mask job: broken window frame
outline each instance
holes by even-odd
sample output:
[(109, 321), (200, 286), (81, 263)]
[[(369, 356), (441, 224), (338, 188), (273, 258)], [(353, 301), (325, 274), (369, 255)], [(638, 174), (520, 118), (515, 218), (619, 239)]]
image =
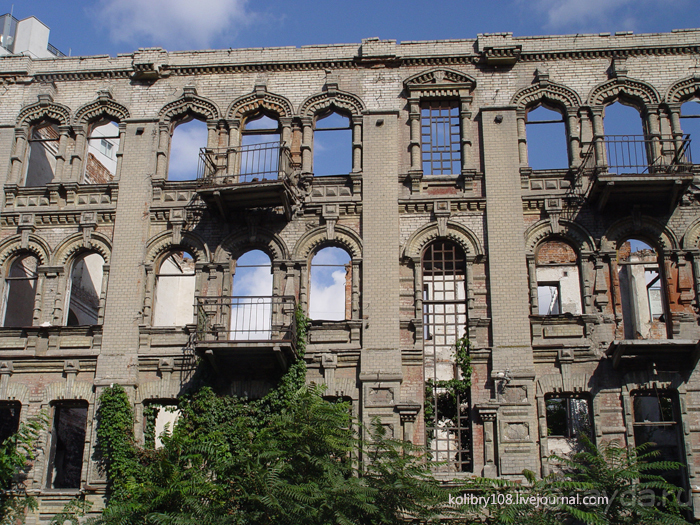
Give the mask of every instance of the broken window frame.
[[(594, 440), (593, 423), (592, 405), (590, 397), (586, 395), (566, 393), (553, 393), (545, 396), (545, 415), (547, 430), (547, 437), (577, 439), (578, 435), (583, 431), (589, 439)], [(565, 422), (566, 428), (564, 434), (556, 434), (551, 431), (553, 427), (549, 408), (553, 400), (560, 400), (565, 402)], [(586, 404), (586, 417), (584, 422), (583, 418), (575, 416), (577, 411), (580, 415), (580, 409), (575, 406), (578, 402)]]
[[(6, 328), (18, 328), (23, 326), (17, 326), (16, 323), (8, 324), (7, 313), (10, 305), (12, 288), (13, 282), (29, 281), (33, 281), (33, 298), (31, 302), (31, 311), (32, 319), (29, 324), (24, 324), (24, 326), (33, 326), (34, 320), (34, 312), (36, 305), (36, 297), (39, 285), (39, 274), (38, 269), (40, 261), (36, 255), (30, 252), (24, 252), (19, 254), (10, 261), (5, 272), (3, 296), (2, 309), (2, 326)], [(31, 277), (14, 277), (11, 275), (15, 264), (19, 263), (22, 260), (31, 257), (35, 259), (37, 271)], [(10, 311), (17, 311), (13, 307)]]
[[(424, 248), (421, 258), (421, 284), (423, 291), (423, 345), (426, 404), (432, 404), (431, 410), (433, 417), (431, 422), (426, 421), (426, 443), (435, 461), (446, 464), (436, 468), (454, 472), (471, 472), (473, 468), (473, 457), (470, 413), (471, 409), (471, 395), (466, 400), (457, 395), (455, 399), (450, 392), (438, 385), (441, 380), (438, 370), (438, 356), (451, 347), (453, 351), (457, 340), (465, 335), (468, 318), (467, 307), (466, 256), (462, 248), (452, 241), (441, 239), (432, 242)], [(451, 379), (458, 379), (459, 372), (453, 358), (451, 368)], [(443, 360), (442, 366), (443, 372), (449, 364)], [(436, 288), (435, 283), (443, 283)]]
[[(568, 143), (569, 139), (569, 135), (568, 124), (563, 111), (555, 106), (551, 106), (541, 103), (527, 109), (525, 115), (525, 130), (528, 155), (528, 165), (534, 170), (546, 170), (569, 169), (571, 165)], [(554, 135), (559, 136), (559, 131), (555, 135), (554, 130), (554, 124), (563, 124), (563, 130), (562, 132), (564, 140), (563, 148), (566, 159), (566, 166), (546, 167), (544, 168), (532, 166), (532, 158), (531, 151), (532, 133), (528, 134), (528, 127), (535, 126), (549, 125), (552, 130), (551, 135), (553, 139)], [(557, 120), (530, 120), (530, 113), (542, 108), (550, 112), (556, 113), (561, 117)]]
[[(117, 154), (120, 149), (121, 134), (119, 130), (119, 122), (108, 118), (93, 122), (89, 125), (88, 132), (85, 142), (85, 157), (82, 180), (82, 184), (95, 184), (92, 182), (88, 181), (88, 168), (90, 151), (91, 147), (115, 162), (114, 173), (110, 172), (106, 166), (102, 165), (111, 176), (110, 183), (117, 177)], [(110, 123), (114, 123), (115, 135), (93, 135), (96, 129), (100, 128)], [(103, 142), (110, 144), (112, 152), (111, 156), (106, 155), (101, 148)], [(91, 141), (95, 142), (99, 141), (99, 145), (91, 145)], [(110, 142), (110, 140), (116, 140), (116, 143)], [(97, 162), (101, 164), (97, 158), (95, 158)]]
[(421, 167), (423, 175), (432, 176), (461, 175), (462, 169), (462, 151), (460, 105), (459, 99), (425, 99), (420, 101), (420, 125)]
[[(59, 123), (49, 119), (45, 119), (31, 126), (28, 134), (25, 159), (25, 166), (21, 184), (20, 185), (24, 187), (41, 187), (54, 181), (56, 176), (56, 168), (57, 158), (59, 151), (61, 134), (58, 129)], [(33, 166), (32, 163), (33, 145), (41, 144), (47, 159), (53, 172), (53, 176), (50, 181), (38, 184), (31, 180), (32, 184), (28, 184)], [(40, 134), (41, 130), (52, 127), (56, 133), (56, 138), (35, 138), (35, 135)], [(51, 148), (47, 147), (51, 144)]]
[[(352, 172), (353, 168), (353, 130), (352, 117), (349, 115), (334, 109), (316, 115), (314, 122), (314, 129), (313, 167), (313, 175), (323, 177), (323, 176), (346, 175)], [(324, 133), (328, 132), (327, 135), (338, 131), (343, 131), (347, 132), (348, 139), (347, 144), (347, 157), (349, 170), (347, 172), (319, 173), (317, 169), (318, 165), (317, 161), (318, 159), (317, 155), (318, 151), (317, 144), (318, 133)], [(335, 114), (347, 120), (347, 127), (322, 126), (318, 124), (329, 118)]]
[[(88, 434), (88, 427), (90, 423), (90, 408), (88, 402), (81, 400), (62, 400), (51, 402), (52, 412), (50, 434), (50, 445), (47, 466), (46, 488), (51, 489), (75, 490), (81, 488), (82, 484), (86, 449), (88, 449), (86, 441)], [(80, 454), (79, 464), (78, 483), (70, 483), (71, 486), (65, 486), (69, 484), (65, 479), (66, 463), (57, 466), (57, 457), (60, 451), (58, 450), (60, 442), (59, 432), (59, 428), (61, 421), (61, 412), (64, 410), (74, 410), (76, 409), (85, 410), (85, 421), (82, 431), (82, 448)], [(59, 476), (63, 478), (58, 484), (63, 486), (57, 486), (57, 480)], [(77, 465), (73, 465), (72, 471), (75, 473)]]

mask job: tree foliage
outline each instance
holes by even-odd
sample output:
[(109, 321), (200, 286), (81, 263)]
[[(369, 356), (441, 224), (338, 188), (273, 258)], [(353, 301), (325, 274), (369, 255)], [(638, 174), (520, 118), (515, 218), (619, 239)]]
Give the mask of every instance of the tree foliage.
[[(219, 395), (210, 387), (203, 387), (179, 400), (180, 418), (172, 433), (161, 436), (163, 447), (154, 450), (137, 447), (133, 439), (133, 418), (126, 393), (118, 386), (104, 390), (100, 402), (98, 440), (111, 489), (109, 502), (101, 517), (93, 520), (103, 524), (236, 525), (251, 524), (370, 525), (394, 524), (407, 515), (426, 518), (450, 511), (445, 505), (447, 493), (430, 474), (429, 466), (419, 449), (408, 443), (388, 438), (385, 429), (377, 422), (369, 429), (359, 432), (348, 403), (327, 401), (321, 387), (306, 384), (306, 368), (302, 358), (293, 363), (274, 389), (259, 401)], [(308, 320), (297, 312), (297, 348), (303, 354)]]
[(37, 449), (37, 443), (42, 432), (47, 428), (48, 418), (45, 412), (41, 412), (38, 416), (31, 418), (26, 422), (21, 424), (17, 432), (0, 444), (0, 525), (15, 525), (19, 523), (24, 523), (26, 511), (37, 509), (37, 503), (34, 497), (27, 495), (24, 484), (27, 473), (36, 457)]

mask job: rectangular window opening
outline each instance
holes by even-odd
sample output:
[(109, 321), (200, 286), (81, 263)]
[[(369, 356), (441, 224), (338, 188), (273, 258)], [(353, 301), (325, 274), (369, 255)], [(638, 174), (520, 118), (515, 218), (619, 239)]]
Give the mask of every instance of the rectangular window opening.
[(560, 284), (558, 283), (538, 283), (538, 314), (543, 316), (556, 315), (561, 314)]
[[(669, 461), (685, 463), (684, 456), (680, 420), (680, 413), (677, 395), (673, 392), (650, 390), (633, 394), (634, 430), (635, 445), (650, 444), (646, 452), (656, 451), (660, 454), (652, 461)], [(680, 487), (687, 487), (685, 469), (674, 469), (668, 471), (652, 473), (662, 475), (666, 481)]]
[(421, 134), (422, 168), (425, 175), (448, 175), (461, 173), (461, 140), (458, 102), (451, 99), (423, 102), (421, 109)]
[(48, 487), (58, 489), (80, 489), (85, 443), (88, 407), (86, 403), (74, 402), (61, 402), (54, 405), (54, 415), (51, 442), (48, 482)]
[(0, 444), (16, 433), (19, 428), (21, 405), (19, 402), (2, 402), (0, 405)]

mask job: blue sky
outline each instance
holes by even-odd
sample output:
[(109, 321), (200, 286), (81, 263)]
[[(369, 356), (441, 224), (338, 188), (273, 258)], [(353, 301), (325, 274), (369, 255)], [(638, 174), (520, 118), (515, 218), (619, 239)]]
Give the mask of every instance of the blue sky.
[[(200, 0), (107, 0), (63, 2), (52, 0), (16, 0), (14, 4), (14, 15), (19, 18), (35, 15), (51, 28), (51, 43), (67, 54), (83, 55), (129, 53), (140, 47), (159, 46), (172, 50), (241, 47), (261, 47), (360, 42), (361, 38), (376, 37), (401, 41), (412, 40), (475, 38), (476, 33), (510, 31), (517, 36), (611, 31), (658, 32), (679, 28), (700, 27), (700, 2), (696, 0), (501, 0), (481, 1), (435, 0), (429, 3), (410, 0), (356, 0), (352, 2), (298, 0), (294, 1)], [(2, 11), (9, 12), (13, 2), (5, 2)]]

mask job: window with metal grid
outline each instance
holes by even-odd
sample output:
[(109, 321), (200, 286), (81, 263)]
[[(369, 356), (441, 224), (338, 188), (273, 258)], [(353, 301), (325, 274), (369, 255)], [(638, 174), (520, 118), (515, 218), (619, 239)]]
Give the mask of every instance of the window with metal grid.
[(458, 371), (454, 359), (455, 346), (458, 338), (464, 336), (467, 323), (466, 294), (465, 283), (466, 263), (463, 251), (454, 242), (438, 241), (429, 245), (424, 252), (422, 262), (423, 289), (424, 355), (424, 376), (426, 383), (426, 413), (430, 415), (426, 420), (426, 441), (435, 461), (442, 464), (439, 469), (454, 472), (472, 471), (470, 408), (470, 399), (455, 398), (440, 382), (457, 378)]
[(422, 167), (424, 175), (461, 174), (461, 144), (458, 102), (451, 100), (424, 101), (421, 106), (421, 133)]

